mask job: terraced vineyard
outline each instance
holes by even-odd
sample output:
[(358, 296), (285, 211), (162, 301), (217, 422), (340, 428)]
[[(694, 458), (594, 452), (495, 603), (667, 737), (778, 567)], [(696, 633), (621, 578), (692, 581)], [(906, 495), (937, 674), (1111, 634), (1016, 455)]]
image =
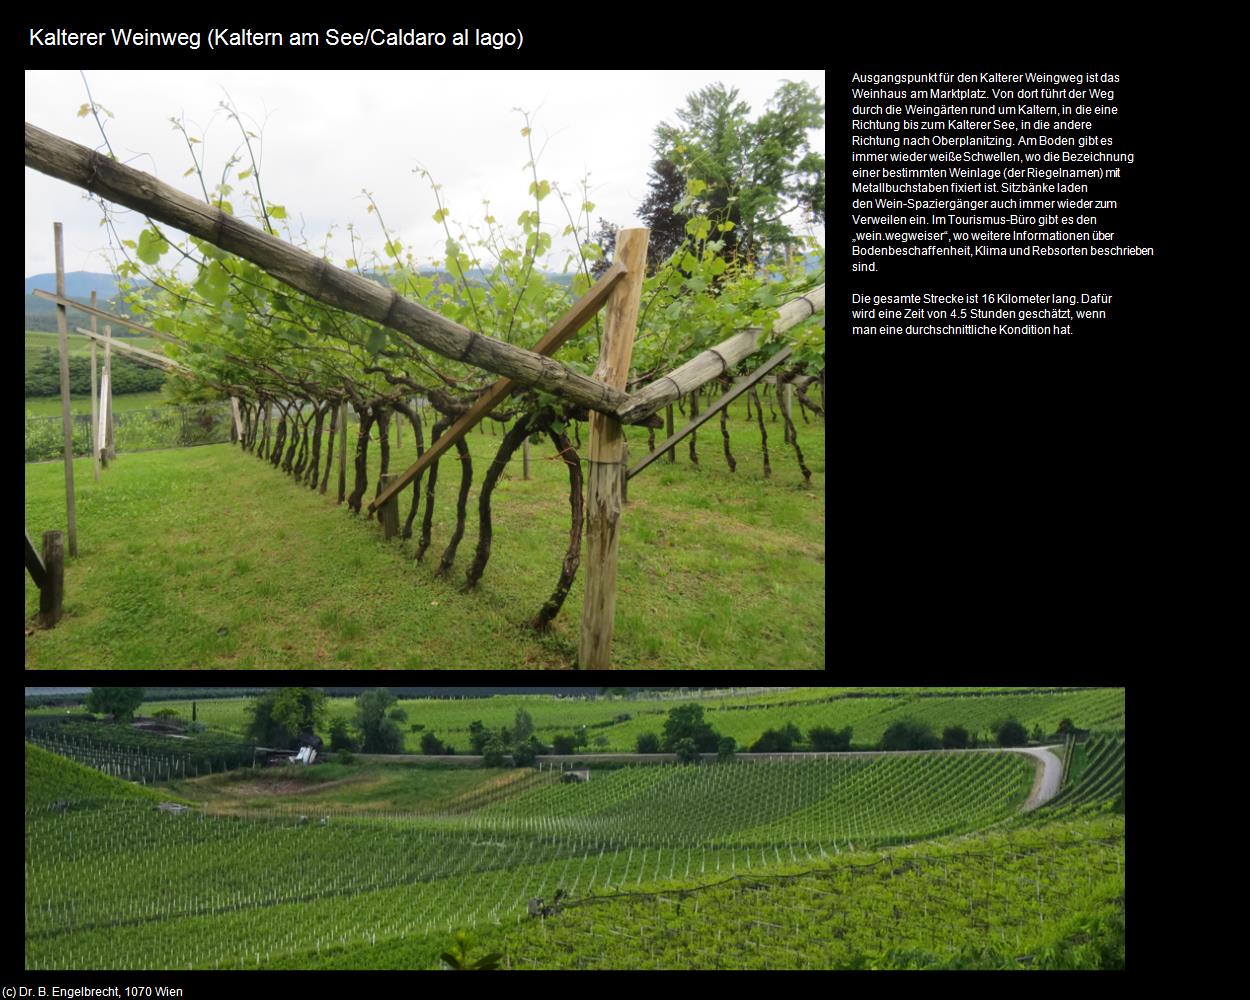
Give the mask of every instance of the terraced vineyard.
[[(560, 771), (466, 769), (377, 763), (332, 764), (306, 769), (240, 770), (139, 788), (26, 744), (25, 961), (27, 969), (437, 969), (457, 930), (471, 929), (477, 955), (496, 950), (510, 969), (1124, 968), (1124, 738), (1105, 734), (1075, 746), (1066, 787), (1038, 811), (1020, 810), (1035, 788), (1036, 761), (1024, 752), (984, 750), (832, 755), (694, 765), (592, 765), (588, 783), (565, 781)], [(880, 715), (957, 700), (947, 693), (924, 698), (891, 694), (709, 709), (715, 725), (769, 711), (872, 709)], [(1068, 692), (986, 692), (959, 706), (964, 717), (1004, 699), (1041, 699), (1040, 712), (1080, 703), (1123, 724), (1123, 690)], [(155, 808), (169, 798), (192, 804), (181, 814)], [(544, 920), (531, 918), (534, 899), (552, 908)], [(479, 718), (481, 703), (454, 709)]]

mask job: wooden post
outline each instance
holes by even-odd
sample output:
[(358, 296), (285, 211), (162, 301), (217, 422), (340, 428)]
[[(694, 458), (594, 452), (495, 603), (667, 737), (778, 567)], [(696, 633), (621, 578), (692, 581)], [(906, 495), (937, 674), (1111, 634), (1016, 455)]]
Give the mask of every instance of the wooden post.
[[(105, 349), (104, 372), (104, 384), (106, 388), (102, 396), (101, 404), (105, 434), (104, 452), (102, 456), (102, 465), (106, 465), (108, 461), (115, 459), (113, 392), (113, 384), (111, 378), (111, 344), (106, 342)], [(111, 324), (105, 324), (105, 336), (111, 339)]]
[[(99, 414), (97, 386), (97, 343), (92, 339), (91, 346), (91, 368), (90, 373), (91, 395), (91, 431), (89, 444), (92, 452), (94, 481), (98, 483), (100, 476), (100, 463), (98, 451), (95, 445), (98, 436)], [(91, 318), (91, 328), (94, 333), (97, 329), (97, 317), (92, 313)], [(90, 297), (92, 308), (96, 305), (97, 295), (96, 291), (92, 289)]]
[(340, 440), (338, 470), (338, 503), (343, 503), (346, 495), (346, 460), (347, 438), (347, 402), (343, 400), (340, 404), (339, 417), (339, 434)]
[(785, 420), (784, 444), (793, 444), (791, 433), (792, 421), (792, 395), (793, 387), (790, 382), (777, 385), (779, 406)]
[[(590, 414), (588, 434), (586, 580), (578, 658), (579, 667), (590, 669), (608, 669), (614, 620), (621, 498), (621, 464), (625, 434), (618, 419), (593, 410)], [(623, 263), (629, 272), (609, 299), (600, 356), (593, 378), (620, 392), (625, 387), (634, 345), (649, 233), (647, 228), (619, 230), (617, 238), (617, 260)]]
[(628, 446), (628, 442), (625, 438), (622, 443), (620, 466), (620, 471), (621, 481), (620, 486), (622, 503), (628, 503), (628, 482), (629, 476), (628, 469), (629, 465)]
[(523, 480), (529, 481), (530, 475), (530, 441), (528, 435), (523, 442), (522, 448), (523, 468)]
[[(58, 337), (61, 403), (63, 426), (63, 444), (69, 544), (70, 556), (77, 556), (76, 523), (76, 513), (73, 476), (72, 416), (69, 384), (68, 333), (66, 310), (63, 305), (57, 305), (56, 310)], [(65, 297), (62, 227), (61, 222), (54, 222), (54, 243), (56, 286), (56, 295)]]
[[(380, 521), (382, 526), (384, 539), (389, 540), (397, 535), (399, 530), (399, 515), (398, 496), (393, 496), (383, 504), (380, 510)], [(388, 473), (380, 476), (380, 485), (383, 489), (397, 478), (397, 474)]]
[[(674, 423), (673, 408), (670, 403), (666, 408), (666, 432), (669, 438), (672, 438), (674, 434)], [(667, 452), (667, 458), (670, 463), (675, 463), (675, 447), (670, 447)]]
[(45, 573), (44, 585), (40, 589), (40, 607), (38, 619), (43, 627), (50, 628), (56, 624), (62, 616), (64, 561), (62, 534), (59, 530), (44, 532), (42, 557)]

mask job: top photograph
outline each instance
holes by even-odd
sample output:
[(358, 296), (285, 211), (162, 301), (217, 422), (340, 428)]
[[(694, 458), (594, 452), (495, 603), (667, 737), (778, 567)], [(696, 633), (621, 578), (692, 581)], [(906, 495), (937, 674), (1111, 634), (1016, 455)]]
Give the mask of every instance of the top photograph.
[(823, 670), (825, 663), (825, 76), (824, 71), (306, 71), (54, 69), (25, 72), (25, 665), (26, 669), (500, 669)]

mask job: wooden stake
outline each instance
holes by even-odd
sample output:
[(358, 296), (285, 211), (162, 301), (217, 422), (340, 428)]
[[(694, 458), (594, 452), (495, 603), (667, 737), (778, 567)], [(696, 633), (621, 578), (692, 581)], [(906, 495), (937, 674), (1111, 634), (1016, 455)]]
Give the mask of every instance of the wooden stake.
[[(610, 668), (610, 654), (614, 620), (622, 481), (621, 466), (624, 438), (620, 420), (599, 412), (590, 412), (588, 439), (587, 539), (586, 580), (578, 658), (579, 666), (588, 669)], [(617, 239), (617, 259), (624, 263), (628, 273), (609, 299), (600, 357), (593, 377), (618, 391), (624, 390), (630, 365), (638, 317), (649, 229), (620, 229)]]
[[(97, 343), (92, 339), (91, 346), (91, 367), (90, 376), (91, 398), (91, 427), (90, 444), (93, 460), (93, 473), (95, 482), (99, 483), (100, 473), (100, 464), (99, 455), (95, 445), (98, 433), (99, 415), (97, 385)], [(96, 305), (97, 293), (92, 289), (90, 297), (92, 308)], [(91, 317), (91, 326), (93, 333), (97, 328), (97, 320), (94, 313)]]
[(347, 439), (347, 401), (339, 403), (339, 431), (340, 439), (338, 473), (338, 503), (343, 503), (346, 495), (346, 461)]
[[(399, 530), (399, 515), (398, 496), (392, 495), (390, 499), (380, 507), (380, 519), (383, 531), (383, 539), (388, 540), (396, 536)], [(388, 473), (380, 476), (380, 484), (383, 490), (396, 478), (397, 474)]]
[[(69, 546), (70, 556), (77, 556), (76, 515), (73, 474), (72, 418), (69, 381), (68, 348), (68, 330), (65, 306), (57, 305), (56, 310), (58, 337), (61, 405), (63, 425), (63, 443)], [(65, 296), (62, 226), (61, 222), (54, 222), (54, 242), (56, 290), (58, 296)]]
[[(113, 384), (111, 378), (111, 343), (106, 342), (105, 349), (104, 372), (104, 383), (106, 387), (101, 402), (105, 432), (104, 451), (102, 457), (102, 465), (115, 458), (113, 392)], [(105, 324), (105, 336), (111, 339), (111, 324)]]
[(44, 583), (40, 589), (40, 600), (39, 623), (46, 628), (52, 628), (62, 616), (64, 561), (62, 535), (60, 531), (44, 532), (42, 559), (45, 575)]

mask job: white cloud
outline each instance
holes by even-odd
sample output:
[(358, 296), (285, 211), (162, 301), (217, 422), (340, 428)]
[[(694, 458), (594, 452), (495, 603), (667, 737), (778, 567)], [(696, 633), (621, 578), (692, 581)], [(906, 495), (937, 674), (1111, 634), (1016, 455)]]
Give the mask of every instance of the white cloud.
[[(285, 205), (317, 247), (331, 223), (339, 228), (330, 253), (341, 262), (348, 254), (345, 227), (351, 221), (375, 249), (383, 244), (375, 217), (367, 213), (362, 187), (374, 193), (389, 229), (422, 259), (441, 258), (445, 235), (431, 219), (436, 206), (427, 184), (411, 171), (420, 162), (443, 185), (441, 193), (456, 222), (480, 223), (483, 197), (491, 198), (493, 213), (508, 226), (529, 206), (527, 158), (518, 106), (532, 112), (540, 177), (561, 185), (575, 199), (579, 180), (589, 171), (596, 217), (627, 226), (646, 193), (653, 129), (662, 120), (671, 120), (689, 92), (716, 81), (737, 87), (756, 113), (783, 79), (808, 80), (825, 93), (823, 71), (612, 71), (305, 72), (283, 71), (91, 71), (86, 76), (95, 100), (115, 114), (105, 127), (118, 155), (180, 189), (200, 196), (197, 179), (181, 176), (190, 163), (185, 144), (168, 119), (185, 115), (193, 134), (205, 133), (203, 150), (215, 176), (240, 141), (238, 129), (217, 107), (227, 91), (241, 112), (263, 127), (261, 181), (267, 200)], [(53, 270), (51, 223), (64, 222), (67, 270), (107, 270), (100, 252), (108, 243), (97, 211), (75, 187), (28, 169), (26, 173), (26, 274)], [(94, 120), (76, 113), (87, 99), (81, 75), (70, 71), (27, 71), (25, 95), (25, 120), (56, 134), (93, 147), (102, 142)], [(541, 203), (557, 237), (567, 220), (554, 196)], [(143, 221), (133, 215), (121, 228), (132, 239)], [(563, 253), (552, 253), (551, 264), (559, 269)]]

